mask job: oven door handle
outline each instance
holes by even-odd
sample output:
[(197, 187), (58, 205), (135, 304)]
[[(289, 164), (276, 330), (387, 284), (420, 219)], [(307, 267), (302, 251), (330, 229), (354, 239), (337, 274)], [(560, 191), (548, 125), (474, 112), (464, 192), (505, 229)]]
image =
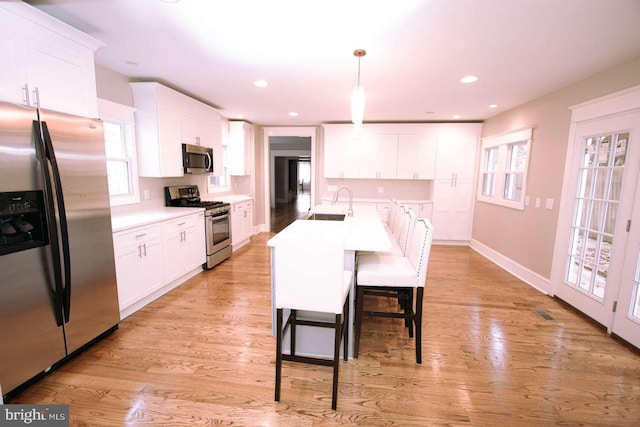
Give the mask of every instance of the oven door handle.
[(221, 215), (204, 215), (208, 218), (213, 221), (220, 220), (222, 220), (227, 218), (231, 215), (229, 213), (225, 213)]

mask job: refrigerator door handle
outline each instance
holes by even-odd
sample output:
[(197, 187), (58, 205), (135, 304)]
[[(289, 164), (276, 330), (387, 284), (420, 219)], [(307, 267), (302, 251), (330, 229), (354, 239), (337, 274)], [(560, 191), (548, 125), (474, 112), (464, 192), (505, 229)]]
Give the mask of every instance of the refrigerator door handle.
[(47, 158), (45, 145), (43, 141), (40, 123), (38, 120), (33, 120), (32, 132), (36, 149), (36, 155), (40, 163), (44, 186), (43, 187), (46, 217), (49, 223), (48, 231), (51, 251), (53, 261), (54, 285), (53, 294), (54, 312), (57, 326), (62, 326), (64, 322), (63, 313), (63, 300), (62, 271), (60, 263), (60, 249), (58, 243), (58, 229), (55, 223), (55, 214), (52, 184), (50, 180), (50, 170)]
[(65, 205), (63, 195), (60, 175), (50, 134), (48, 130), (47, 123), (41, 121), (42, 131), (42, 135), (47, 157), (51, 165), (51, 169), (55, 188), (56, 202), (58, 209), (60, 233), (62, 248), (62, 264), (64, 272), (64, 279), (62, 288), (64, 321), (66, 324), (70, 319), (71, 285), (70, 247)]

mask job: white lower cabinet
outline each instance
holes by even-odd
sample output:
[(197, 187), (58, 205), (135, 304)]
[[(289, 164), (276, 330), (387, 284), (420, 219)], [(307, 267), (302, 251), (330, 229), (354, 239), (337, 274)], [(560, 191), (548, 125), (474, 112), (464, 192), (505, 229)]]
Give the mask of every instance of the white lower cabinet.
[(198, 212), (176, 218), (113, 233), (115, 263), (120, 313), (123, 318), (180, 284), (188, 274), (201, 267), (206, 258), (204, 222), (204, 212)]
[(162, 238), (162, 229), (160, 223), (119, 232), (114, 234), (114, 250), (118, 291), (119, 305), (121, 311), (164, 285), (164, 272), (162, 268), (163, 261)]
[(206, 258), (204, 222), (204, 213), (186, 216), (175, 219), (162, 222), (164, 259), (164, 267), (165, 281), (170, 282), (176, 279), (203, 264)]
[(433, 203), (426, 202), (424, 203), (402, 203), (405, 205), (411, 210), (415, 211), (416, 218), (420, 219), (424, 218), (432, 221), (433, 209)]
[(253, 234), (253, 200), (249, 200), (247, 201), (233, 203), (231, 207), (232, 249), (235, 251), (250, 242), (250, 238)]

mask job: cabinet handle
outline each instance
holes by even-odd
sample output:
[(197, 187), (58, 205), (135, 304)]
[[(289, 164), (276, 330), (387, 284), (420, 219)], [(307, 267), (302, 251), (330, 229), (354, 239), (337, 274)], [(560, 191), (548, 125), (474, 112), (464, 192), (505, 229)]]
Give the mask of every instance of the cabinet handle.
[(145, 257), (147, 256), (146, 243), (144, 243), (142, 244), (143, 248), (143, 253)]
[(23, 91), (23, 101), (26, 106), (31, 106), (30, 100), (30, 96), (28, 84), (26, 84), (22, 87)]
[(185, 225), (186, 222), (181, 222), (183, 223), (179, 223), (178, 226), (182, 226)]
[(134, 237), (138, 238), (142, 237), (146, 235), (146, 233), (144, 233), (142, 234), (137, 235)]
[(138, 257), (141, 258), (142, 256), (142, 252), (141, 245), (139, 245), (137, 246), (138, 252)]
[(39, 90), (37, 86), (33, 91), (35, 98), (35, 102), (34, 106), (38, 107), (39, 109), (40, 105), (39, 94)]

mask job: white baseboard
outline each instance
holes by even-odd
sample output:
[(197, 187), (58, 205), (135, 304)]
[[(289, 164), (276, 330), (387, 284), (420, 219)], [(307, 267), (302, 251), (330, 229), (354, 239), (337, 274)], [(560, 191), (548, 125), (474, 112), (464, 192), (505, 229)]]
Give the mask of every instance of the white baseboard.
[(544, 277), (530, 270), (483, 244), (475, 240), (472, 240), (469, 246), (477, 252), (496, 264), (519, 279), (546, 295), (550, 295), (551, 285), (550, 279)]

